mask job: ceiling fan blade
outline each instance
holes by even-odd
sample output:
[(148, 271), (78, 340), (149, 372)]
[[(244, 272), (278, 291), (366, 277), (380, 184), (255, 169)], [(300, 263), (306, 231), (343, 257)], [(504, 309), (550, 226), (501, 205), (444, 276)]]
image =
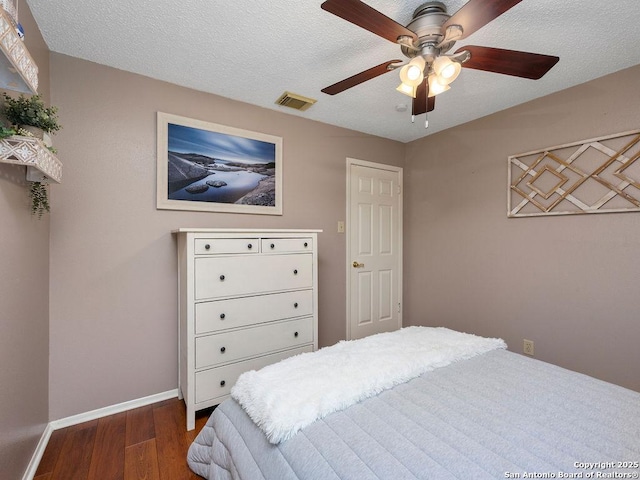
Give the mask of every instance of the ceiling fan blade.
[(456, 54), (463, 51), (468, 51), (471, 55), (469, 59), (462, 64), (463, 67), (536, 80), (543, 76), (559, 61), (559, 57), (533, 53), (478, 46), (466, 46), (457, 50)]
[(345, 20), (382, 37), (396, 44), (399, 37), (404, 36), (411, 37), (413, 41), (417, 41), (418, 39), (415, 33), (359, 0), (327, 0), (321, 4), (321, 8)]
[(334, 95), (342, 92), (352, 87), (388, 72), (391, 71), (390, 66), (395, 63), (401, 63), (401, 60), (391, 60), (354, 75), (327, 87), (321, 90), (322, 92), (330, 95)]
[(413, 100), (412, 107), (412, 115), (416, 116), (430, 111), (434, 110), (435, 106), (435, 96), (431, 97), (428, 97), (428, 92), (429, 88), (427, 79), (425, 79), (421, 85), (417, 89), (416, 96)]
[(443, 31), (452, 25), (460, 25), (463, 29), (462, 39), (467, 37), (507, 11), (523, 0), (469, 0), (466, 4), (445, 22), (443, 26)]

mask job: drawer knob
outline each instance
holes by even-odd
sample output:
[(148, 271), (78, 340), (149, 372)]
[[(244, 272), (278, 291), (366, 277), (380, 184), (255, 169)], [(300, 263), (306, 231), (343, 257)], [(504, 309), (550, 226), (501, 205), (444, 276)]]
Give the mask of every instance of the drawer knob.
[(210, 250), (211, 247), (210, 244), (205, 244), (205, 250)]
[(295, 333), (294, 331), (294, 337), (298, 337), (299, 335), (300, 334), (296, 331)]
[(225, 279), (225, 275), (220, 275), (219, 279), (221, 280), (219, 281), (224, 281)]
[(304, 242), (304, 246), (305, 248), (308, 247), (308, 242)]
[(220, 350), (221, 353), (225, 353), (226, 349), (225, 347), (221, 347)]
[(270, 246), (271, 249), (274, 249), (275, 248), (275, 244), (273, 243), (271, 243)]
[(225, 319), (226, 316), (225, 313), (221, 313), (220, 315), (220, 319)]
[(252, 245), (250, 242), (247, 246), (248, 249), (252, 249)]
[(293, 272), (294, 275), (297, 275), (298, 274), (298, 270), (296, 269), (294, 269)]
[(223, 380), (220, 382), (220, 386), (223, 387), (224, 387), (226, 383), (225, 380)]
[(294, 304), (294, 308), (298, 308), (298, 304), (296, 301)]

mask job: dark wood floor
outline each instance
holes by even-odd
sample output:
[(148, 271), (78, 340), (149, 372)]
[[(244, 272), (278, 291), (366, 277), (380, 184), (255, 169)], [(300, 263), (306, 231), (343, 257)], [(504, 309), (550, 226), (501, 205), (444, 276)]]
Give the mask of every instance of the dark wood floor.
[(188, 468), (186, 458), (188, 447), (201, 429), (211, 413), (211, 408), (198, 413), (196, 419), (196, 430), (186, 432), (185, 408), (184, 403), (176, 398), (58, 430), (53, 432), (33, 480), (175, 480), (202, 479)]

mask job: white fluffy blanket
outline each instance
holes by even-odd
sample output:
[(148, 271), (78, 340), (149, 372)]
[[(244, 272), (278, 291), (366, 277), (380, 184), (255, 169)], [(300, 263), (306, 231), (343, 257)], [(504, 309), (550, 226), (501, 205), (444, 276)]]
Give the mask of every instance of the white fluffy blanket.
[(241, 405), (252, 419), (264, 432), (271, 443), (277, 444), (290, 438), (299, 430), (330, 413), (347, 408), (351, 405), (418, 376), (425, 372), (499, 348), (507, 348), (503, 340), (494, 338), (486, 338), (442, 328), (420, 327), (408, 327), (397, 331), (379, 334), (353, 341), (342, 341), (335, 345), (310, 353), (301, 354), (263, 368), (258, 371), (250, 371), (241, 375), (231, 392), (232, 397)]

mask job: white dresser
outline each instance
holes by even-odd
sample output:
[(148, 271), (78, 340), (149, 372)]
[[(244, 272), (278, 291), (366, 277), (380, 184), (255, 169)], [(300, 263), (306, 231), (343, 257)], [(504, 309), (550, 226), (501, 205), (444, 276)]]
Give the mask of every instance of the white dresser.
[(226, 398), (239, 375), (245, 371), (259, 368), (296, 354), (317, 349), (317, 235), (321, 230), (183, 229), (173, 231), (178, 240), (179, 300), (179, 393), (186, 403), (187, 431), (195, 428), (195, 411), (218, 404)]

